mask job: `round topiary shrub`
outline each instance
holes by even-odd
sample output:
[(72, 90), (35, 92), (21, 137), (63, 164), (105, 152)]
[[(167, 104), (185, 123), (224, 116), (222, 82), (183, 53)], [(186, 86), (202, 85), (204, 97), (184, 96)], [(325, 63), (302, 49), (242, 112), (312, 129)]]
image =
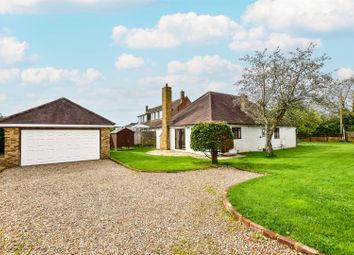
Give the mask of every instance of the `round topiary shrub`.
[(211, 156), (212, 164), (217, 164), (218, 162), (217, 155), (218, 157), (218, 152), (226, 152), (231, 149), (232, 149), (234, 145), (233, 140), (233, 136), (232, 131), (229, 125), (224, 122), (200, 122), (193, 126), (192, 130), (191, 139), (191, 149), (198, 151), (209, 152)]

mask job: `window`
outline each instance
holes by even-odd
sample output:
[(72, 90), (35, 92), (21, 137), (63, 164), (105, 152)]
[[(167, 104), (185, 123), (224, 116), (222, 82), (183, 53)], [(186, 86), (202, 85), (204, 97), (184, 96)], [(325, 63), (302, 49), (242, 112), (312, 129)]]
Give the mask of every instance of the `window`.
[(175, 129), (175, 149), (179, 149), (184, 150), (185, 148), (185, 129)]
[(234, 127), (233, 126), (232, 131), (234, 135), (235, 140), (236, 139), (240, 139), (242, 138), (241, 133), (241, 127)]
[(280, 137), (280, 135), (279, 128), (276, 128), (274, 132), (274, 139), (279, 139)]

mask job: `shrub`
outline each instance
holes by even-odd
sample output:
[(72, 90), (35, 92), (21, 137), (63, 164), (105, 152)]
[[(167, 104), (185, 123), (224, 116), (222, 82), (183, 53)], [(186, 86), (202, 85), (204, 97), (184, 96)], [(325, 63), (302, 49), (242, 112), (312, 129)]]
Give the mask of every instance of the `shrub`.
[(191, 148), (194, 150), (206, 152), (210, 152), (211, 156), (212, 164), (218, 164), (217, 156), (219, 151), (223, 152), (227, 151), (234, 147), (233, 140), (233, 135), (230, 127), (226, 123), (222, 122), (200, 122), (195, 125), (192, 129), (191, 140)]

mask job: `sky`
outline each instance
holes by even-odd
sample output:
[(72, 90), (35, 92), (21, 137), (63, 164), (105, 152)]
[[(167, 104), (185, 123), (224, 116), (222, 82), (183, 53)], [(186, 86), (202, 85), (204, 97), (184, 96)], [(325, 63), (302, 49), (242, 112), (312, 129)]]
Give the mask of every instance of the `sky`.
[(331, 58), (324, 69), (340, 78), (345, 78), (354, 75), (354, 0), (260, 0), (254, 1), (240, 0), (236, 1), (182, 0), (128, 0), (0, 0), (0, 113), (5, 116), (63, 97), (68, 98), (120, 125), (138, 121), (136, 116), (143, 113), (146, 105), (153, 107), (161, 104), (161, 89), (166, 82), (172, 87), (173, 97), (177, 99), (182, 88), (192, 101), (208, 91), (215, 91), (236, 94), (238, 89), (234, 84), (240, 77), (244, 63), (239, 59), (248, 54), (252, 54), (256, 50), (280, 48), (288, 52), (298, 47), (303, 48), (312, 42), (317, 43), (316, 54), (327, 53)]

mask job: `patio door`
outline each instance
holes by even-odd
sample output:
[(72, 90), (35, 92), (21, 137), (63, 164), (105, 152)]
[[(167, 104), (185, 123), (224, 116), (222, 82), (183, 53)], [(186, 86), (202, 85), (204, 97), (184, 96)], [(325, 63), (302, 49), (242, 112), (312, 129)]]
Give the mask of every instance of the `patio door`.
[(179, 149), (184, 150), (185, 148), (185, 130), (184, 128), (182, 129), (175, 129), (175, 149)]

